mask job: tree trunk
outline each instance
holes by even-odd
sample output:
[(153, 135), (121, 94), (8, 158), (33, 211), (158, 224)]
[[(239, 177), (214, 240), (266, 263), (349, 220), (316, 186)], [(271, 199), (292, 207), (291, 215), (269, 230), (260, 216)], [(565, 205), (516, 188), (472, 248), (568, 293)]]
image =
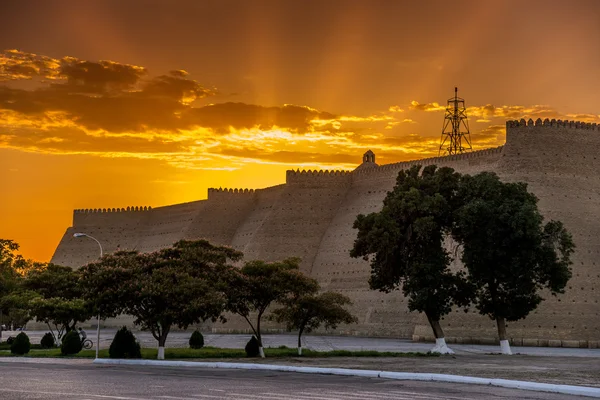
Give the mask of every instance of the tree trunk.
[(426, 313), (427, 317), (436, 339), (436, 343), (434, 347), (429, 351), (433, 353), (446, 354), (454, 354), (454, 351), (446, 345), (444, 333), (442, 328), (439, 322), (439, 319), (433, 317)]
[(507, 355), (512, 355), (509, 342), (507, 338), (506, 331), (506, 323), (504, 317), (497, 317), (496, 319), (498, 331), (499, 340), (500, 340), (501, 353)]
[(262, 313), (260, 312), (258, 313), (256, 329), (257, 338), (259, 346), (259, 354), (261, 358), (265, 358), (265, 357), (262, 340), (260, 325)]
[(166, 338), (166, 334), (165, 336), (164, 333), (159, 337), (158, 344), (158, 352), (157, 359), (162, 360), (164, 360), (164, 354)]
[(302, 351), (301, 338), (303, 332), (303, 328), (301, 328), (300, 330), (299, 328), (298, 341), (298, 356), (300, 356), (302, 355)]

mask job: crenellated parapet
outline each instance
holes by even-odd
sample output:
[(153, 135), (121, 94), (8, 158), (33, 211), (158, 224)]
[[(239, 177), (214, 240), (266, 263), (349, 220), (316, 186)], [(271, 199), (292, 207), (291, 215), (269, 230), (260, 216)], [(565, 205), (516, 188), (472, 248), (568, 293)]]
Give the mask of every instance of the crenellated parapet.
[(91, 209), (75, 209), (74, 212), (76, 214), (81, 214), (102, 213), (115, 213), (130, 212), (149, 211), (153, 208), (149, 206), (131, 206), (124, 208), (97, 208)]
[(467, 161), (499, 157), (503, 150), (503, 145), (499, 147), (453, 155), (434, 157), (382, 165), (376, 168), (366, 169), (358, 169), (352, 172), (354, 179), (359, 180), (371, 179), (393, 175), (395, 177), (399, 171), (409, 169), (417, 164), (423, 167), (430, 165), (444, 166), (450, 163), (463, 161)]
[(575, 129), (593, 130), (597, 131), (600, 130), (600, 125), (596, 123), (590, 123), (578, 121), (572, 121), (557, 119), (543, 119), (539, 118), (535, 121), (532, 119), (527, 120), (523, 119), (519, 120), (510, 120), (506, 122), (506, 126), (507, 130), (511, 128), (528, 127), (555, 127)]
[(250, 198), (254, 198), (257, 191), (255, 189), (241, 188), (208, 188), (208, 200), (217, 199), (230, 198), (235, 199)]
[(325, 184), (349, 184), (351, 181), (351, 171), (341, 170), (290, 170), (286, 171), (286, 184), (316, 184), (320, 183)]

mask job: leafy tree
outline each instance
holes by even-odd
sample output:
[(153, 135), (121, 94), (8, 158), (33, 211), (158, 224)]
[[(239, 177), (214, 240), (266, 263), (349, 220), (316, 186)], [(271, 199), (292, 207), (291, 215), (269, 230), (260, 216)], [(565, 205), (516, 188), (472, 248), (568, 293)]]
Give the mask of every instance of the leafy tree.
[(163, 360), (165, 342), (172, 327), (176, 326), (185, 329), (190, 325), (209, 319), (215, 321), (220, 318), (226, 302), (225, 294), (219, 283), (220, 271), (227, 270), (226, 261), (238, 261), (243, 254), (227, 247), (214, 246), (204, 240), (197, 241), (178, 241), (174, 246), (151, 253), (142, 254), (135, 252), (117, 252), (82, 268), (85, 285), (85, 297), (94, 304), (104, 318), (113, 317), (123, 313), (131, 315), (135, 318), (134, 323), (144, 330), (149, 330), (158, 342), (158, 358)]
[(56, 342), (60, 343), (64, 334), (76, 328), (77, 323), (85, 321), (92, 317), (93, 311), (91, 305), (82, 298), (83, 290), (80, 280), (80, 272), (69, 267), (52, 264), (48, 264), (46, 268), (36, 268), (29, 271), (22, 282), (22, 288), (30, 293), (38, 294), (31, 296), (28, 302), (28, 309), (31, 315), (38, 321), (46, 323)]
[(8, 322), (10, 326), (15, 323), (24, 325), (28, 320), (23, 321), (27, 313), (19, 313), (17, 309), (11, 309), (9, 302), (4, 300), (5, 296), (10, 296), (19, 290), (19, 286), (22, 275), (33, 262), (25, 259), (18, 253), (19, 245), (12, 240), (4, 239), (0, 239), (0, 341), (2, 337), (2, 330), (1, 326), (3, 322)]
[(465, 306), (469, 304), (471, 290), (462, 272), (454, 273), (449, 268), (452, 258), (443, 243), (451, 231), (453, 220), (453, 212), (458, 203), (457, 193), (460, 175), (450, 168), (425, 167), (420, 175), (421, 166), (415, 166), (408, 170), (400, 171), (394, 189), (385, 196), (382, 211), (365, 215), (358, 215), (353, 227), (358, 230), (357, 238), (350, 252), (351, 257), (361, 257), (370, 262), (371, 268), (370, 287), (387, 293), (401, 287), (403, 293), (408, 299), (409, 310), (424, 312), (436, 338), (436, 345), (432, 352), (453, 353), (446, 345), (440, 319), (451, 311), (453, 305)]
[(339, 323), (344, 323), (348, 324), (358, 322), (357, 318), (343, 307), (347, 305), (351, 305), (351, 301), (347, 296), (334, 292), (325, 292), (317, 295), (311, 294), (288, 300), (284, 306), (273, 311), (270, 317), (279, 322), (286, 322), (288, 330), (298, 330), (298, 355), (302, 355), (301, 337), (304, 332), (309, 332), (323, 325), (328, 329), (330, 328), (335, 329)]
[(493, 173), (485, 172), (474, 176), (465, 176), (461, 179), (459, 195), (463, 204), (458, 211), (453, 235), (462, 245), (462, 260), (469, 273), (469, 278), (476, 288), (475, 305), (480, 313), (496, 321), (503, 354), (511, 354), (506, 333), (506, 321), (516, 321), (525, 317), (543, 301), (539, 291), (546, 288), (554, 295), (562, 293), (571, 276), (570, 257), (574, 250), (574, 244), (570, 235), (559, 221), (550, 221), (545, 224), (537, 206), (537, 197), (527, 191), (526, 183), (504, 183)]
[[(264, 358), (263, 346), (261, 332), (261, 320), (268, 307), (274, 303), (281, 303), (291, 298), (298, 298), (303, 295), (314, 293), (319, 289), (317, 281), (302, 274), (299, 270), (299, 258), (290, 258), (282, 261), (269, 263), (259, 260), (246, 262), (242, 269), (230, 269), (225, 278), (229, 289), (227, 310), (239, 315), (245, 319), (251, 328), (258, 342), (260, 356)], [(256, 313), (256, 322), (251, 322), (251, 313)]]

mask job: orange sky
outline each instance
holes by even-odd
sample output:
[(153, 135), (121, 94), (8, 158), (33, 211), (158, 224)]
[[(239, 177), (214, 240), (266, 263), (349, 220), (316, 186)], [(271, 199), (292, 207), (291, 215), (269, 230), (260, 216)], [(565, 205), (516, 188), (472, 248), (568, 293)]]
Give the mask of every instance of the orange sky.
[(452, 96), (455, 85), (467, 103), (474, 149), (502, 145), (506, 119), (546, 117), (600, 122), (600, 1), (455, 1), (450, 9), (447, 1), (259, 1), (112, 1), (90, 2), (66, 0), (47, 2), (22, 0), (3, 5), (0, 37), (0, 237), (20, 242), (24, 256), (42, 261), (49, 260), (65, 229), (71, 224), (73, 208), (112, 208), (139, 205), (158, 206), (206, 198), (207, 187), (258, 188), (283, 183), (287, 168), (353, 169), (366, 149), (373, 149), (380, 164), (437, 155), (446, 99)]

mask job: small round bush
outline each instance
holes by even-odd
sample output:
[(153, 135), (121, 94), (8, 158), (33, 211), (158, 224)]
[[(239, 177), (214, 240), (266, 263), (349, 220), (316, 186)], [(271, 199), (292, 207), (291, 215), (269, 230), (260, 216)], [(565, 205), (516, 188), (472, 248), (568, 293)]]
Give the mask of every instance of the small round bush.
[(46, 332), (43, 336), (40, 342), (41, 347), (45, 349), (53, 348), (55, 346), (55, 342), (54, 337), (50, 332)]
[(7, 344), (12, 344), (14, 342), (15, 338), (11, 336), (9, 336), (6, 341)]
[(29, 338), (24, 332), (20, 332), (12, 342), (11, 347), (11, 353), (19, 355), (27, 354), (30, 350), (31, 346)]
[(140, 345), (131, 331), (124, 326), (115, 334), (115, 336), (109, 348), (109, 358), (141, 358), (141, 352)]
[(80, 336), (77, 331), (71, 330), (62, 338), (61, 351), (61, 355), (73, 355), (79, 353), (82, 349), (82, 345)]
[(197, 330), (195, 330), (192, 334), (189, 340), (189, 342), (190, 348), (195, 349), (201, 349), (204, 345), (204, 340), (203, 336), (201, 332)]
[(259, 350), (259, 344), (257, 339), (254, 335), (248, 342), (245, 347), (245, 351), (247, 355), (247, 357), (258, 357), (260, 353)]

